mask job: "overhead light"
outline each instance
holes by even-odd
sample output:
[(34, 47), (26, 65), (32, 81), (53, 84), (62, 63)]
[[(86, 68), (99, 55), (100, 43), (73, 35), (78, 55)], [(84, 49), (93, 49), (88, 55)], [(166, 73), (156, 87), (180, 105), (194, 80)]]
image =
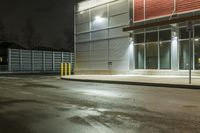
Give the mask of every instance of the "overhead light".
[(194, 40), (196, 41), (196, 42), (200, 40), (198, 38)]
[(105, 19), (100, 16), (96, 16), (95, 19), (95, 21), (99, 23), (103, 21)]

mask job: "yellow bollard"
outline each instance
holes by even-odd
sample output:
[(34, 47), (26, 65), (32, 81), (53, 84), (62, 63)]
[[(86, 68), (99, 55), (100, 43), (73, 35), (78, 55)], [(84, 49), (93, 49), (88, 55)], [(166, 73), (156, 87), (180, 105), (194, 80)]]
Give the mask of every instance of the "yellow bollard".
[(72, 75), (71, 74), (71, 65), (72, 64), (68, 63), (68, 76)]
[(63, 76), (63, 63), (61, 63), (60, 70), (60, 74), (62, 78)]
[(67, 76), (67, 63), (64, 63), (64, 76)]

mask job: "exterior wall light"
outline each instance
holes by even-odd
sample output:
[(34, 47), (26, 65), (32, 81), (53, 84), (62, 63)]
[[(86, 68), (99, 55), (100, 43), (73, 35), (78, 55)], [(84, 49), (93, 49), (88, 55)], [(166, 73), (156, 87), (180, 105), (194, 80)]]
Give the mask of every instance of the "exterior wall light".
[(100, 16), (96, 16), (95, 18), (95, 22), (100, 23), (105, 19)]

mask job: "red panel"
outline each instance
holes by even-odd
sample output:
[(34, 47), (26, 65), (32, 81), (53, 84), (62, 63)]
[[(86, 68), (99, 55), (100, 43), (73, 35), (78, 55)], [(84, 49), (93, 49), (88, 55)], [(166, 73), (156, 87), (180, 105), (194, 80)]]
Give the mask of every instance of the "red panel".
[(134, 11), (134, 21), (137, 21), (144, 20), (144, 0), (134, 0), (134, 8), (135, 6)]
[(146, 11), (146, 19), (158, 17), (162, 16), (171, 15), (173, 11), (174, 7), (173, 9), (174, 5), (174, 0), (146, 0), (146, 5), (145, 3)]
[(187, 12), (188, 11), (200, 9), (200, 0), (177, 0), (177, 10), (178, 14), (180, 12)]
[[(169, 16), (173, 13), (174, 7), (174, 0), (138, 0), (134, 0), (134, 21), (140, 21), (144, 20), (144, 16), (146, 19), (157, 18), (158, 18), (162, 16)], [(194, 10), (200, 10), (200, 0), (176, 0), (176, 11), (177, 13), (186, 12)], [(145, 1), (145, 5), (144, 2)], [(144, 9), (145, 7), (145, 11)]]

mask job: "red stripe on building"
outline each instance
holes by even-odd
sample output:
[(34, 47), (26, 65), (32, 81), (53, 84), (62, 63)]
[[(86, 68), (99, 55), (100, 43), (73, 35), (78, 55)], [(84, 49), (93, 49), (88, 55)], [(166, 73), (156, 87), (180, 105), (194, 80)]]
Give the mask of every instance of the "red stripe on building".
[[(147, 19), (158, 18), (164, 16), (168, 16), (172, 15), (174, 8), (174, 0), (134, 0), (134, 21), (144, 21), (142, 20)], [(194, 10), (200, 10), (200, 0), (176, 0), (176, 13), (187, 12)]]
[(178, 13), (183, 12), (187, 12), (188, 11), (200, 9), (200, 0), (176, 0), (177, 2), (177, 7), (176, 5), (177, 11)]
[(135, 6), (134, 11), (134, 21), (137, 21), (144, 20), (144, 0), (134, 0), (134, 8)]
[(170, 15), (174, 12), (173, 11), (174, 4), (173, 0), (146, 0), (146, 5), (145, 3), (146, 11), (146, 19), (154, 18), (156, 17)]

